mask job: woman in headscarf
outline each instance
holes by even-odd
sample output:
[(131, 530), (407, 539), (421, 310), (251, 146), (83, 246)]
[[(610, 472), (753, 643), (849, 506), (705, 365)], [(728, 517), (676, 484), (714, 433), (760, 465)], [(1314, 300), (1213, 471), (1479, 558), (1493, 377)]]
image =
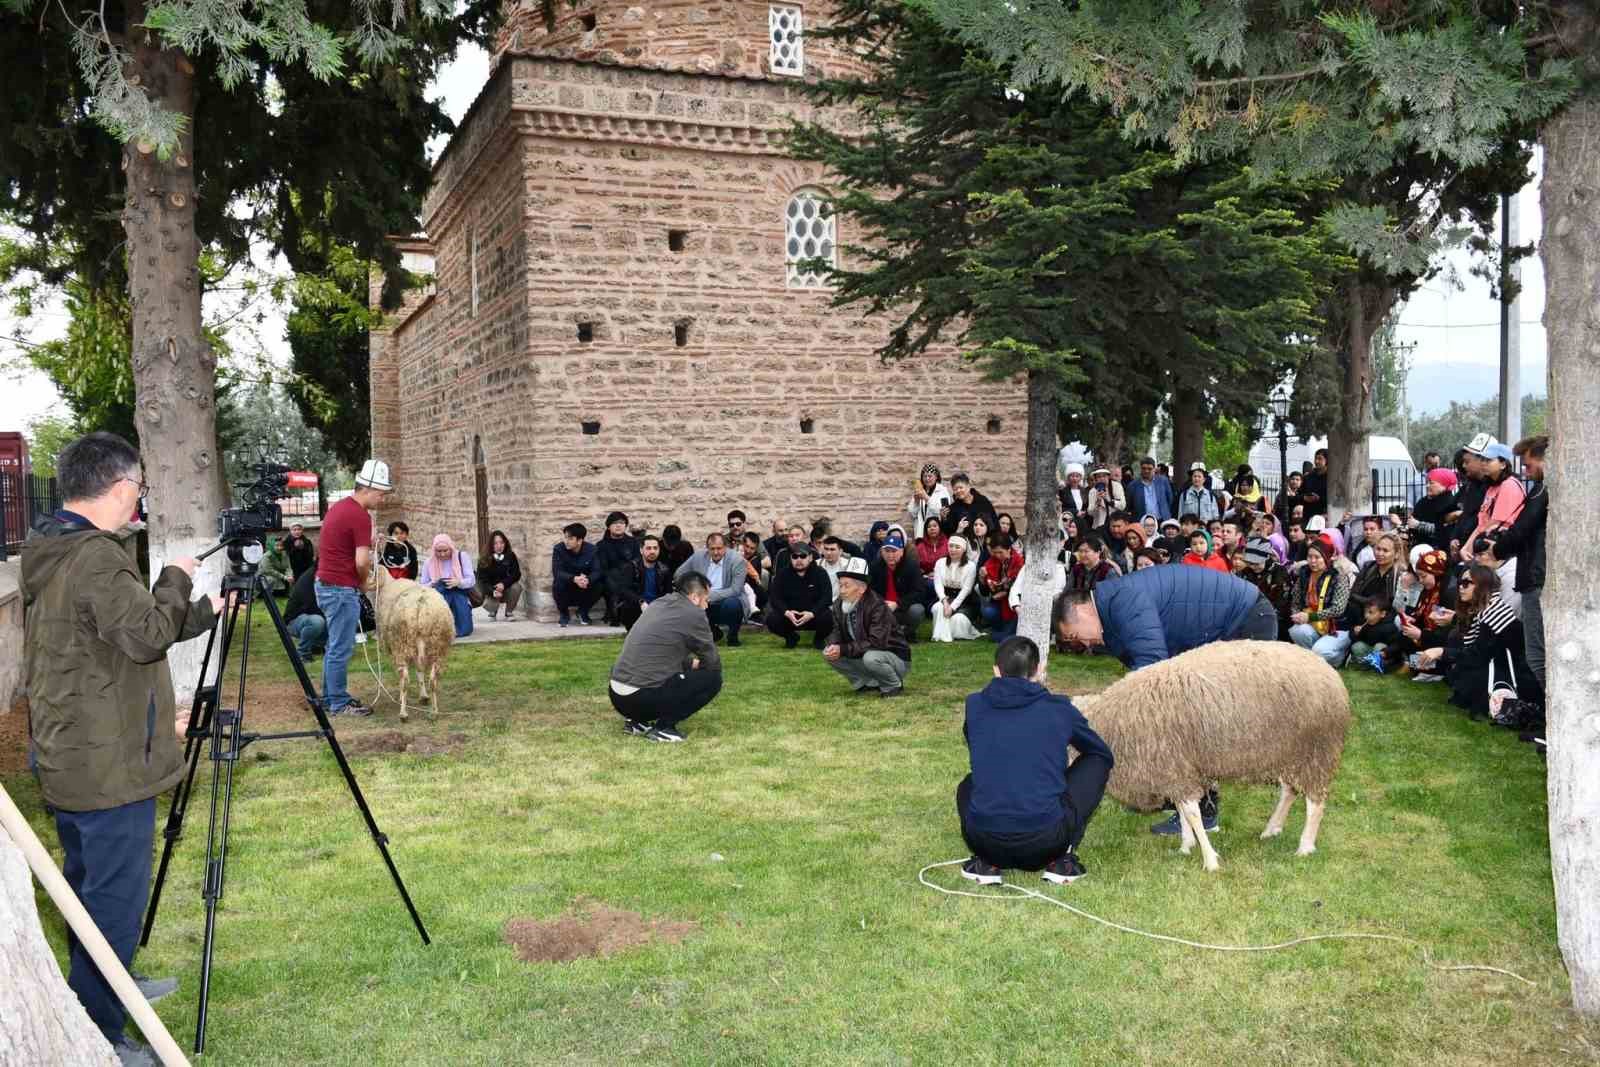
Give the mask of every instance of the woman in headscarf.
[(977, 567), (964, 538), (958, 535), (948, 539), (946, 556), (937, 561), (933, 573), (933, 585), (937, 601), (933, 607), (932, 640), (940, 642), (976, 639), (980, 633), (976, 623), (978, 612), (978, 599), (975, 589)]
[(869, 565), (876, 561), (878, 554), (890, 528), (890, 524), (884, 520), (878, 520), (873, 523), (863, 544), (863, 555)]
[[(1385, 647), (1382, 654), (1380, 673), (1401, 667), (1411, 655), (1426, 649), (1442, 647), (1456, 615), (1446, 602), (1444, 584), (1450, 562), (1448, 553), (1439, 549), (1425, 548), (1416, 557), (1413, 567), (1417, 597), (1415, 604), (1399, 613), (1400, 642)], [(1426, 678), (1417, 674), (1418, 680), (1438, 680)]]
[(1112, 554), (1122, 575), (1133, 573), (1136, 556), (1147, 546), (1148, 541), (1141, 525), (1130, 524), (1124, 529), (1123, 544)]
[(1348, 653), (1351, 640), (1349, 634), (1340, 632), (1340, 621), (1348, 601), (1349, 585), (1342, 573), (1333, 564), (1333, 548), (1324, 535), (1308, 544), (1306, 567), (1297, 574), (1292, 592), (1289, 637), (1297, 644), (1314, 652), (1337, 670), (1342, 665)]
[(934, 463), (928, 463), (923, 466), (914, 488), (913, 496), (906, 507), (909, 529), (923, 530), (929, 517), (943, 519), (945, 510), (952, 504), (953, 496), (947, 485), (943, 483), (940, 470)]
[(1243, 510), (1239, 507), (1240, 503), (1248, 504), (1249, 510), (1254, 511), (1260, 510), (1264, 507), (1263, 496), (1259, 481), (1248, 464), (1240, 464), (1228, 488), (1233, 498), (1235, 510)]
[(459, 638), (469, 636), (473, 631), (471, 590), (475, 590), (475, 577), (471, 559), (464, 550), (458, 550), (449, 536), (441, 532), (432, 540), (432, 551), (419, 565), (418, 584), (432, 588), (442, 596), (451, 610), (455, 625), (455, 636)]

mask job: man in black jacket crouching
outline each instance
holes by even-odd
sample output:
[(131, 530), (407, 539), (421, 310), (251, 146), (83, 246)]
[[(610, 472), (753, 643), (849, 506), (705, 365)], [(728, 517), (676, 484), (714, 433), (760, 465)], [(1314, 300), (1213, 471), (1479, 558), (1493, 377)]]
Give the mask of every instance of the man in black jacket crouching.
[(789, 566), (772, 576), (766, 623), (769, 632), (784, 639), (787, 649), (797, 647), (800, 630), (812, 630), (814, 647), (822, 650), (833, 627), (831, 610), (832, 585), (826, 571), (815, 564), (813, 546), (803, 541), (789, 547)]

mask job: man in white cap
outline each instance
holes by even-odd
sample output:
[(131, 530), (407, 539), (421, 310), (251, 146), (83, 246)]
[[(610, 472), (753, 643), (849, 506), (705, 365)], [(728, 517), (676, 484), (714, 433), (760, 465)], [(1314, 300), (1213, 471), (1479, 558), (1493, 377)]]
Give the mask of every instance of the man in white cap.
[(393, 488), (388, 463), (370, 458), (362, 465), (353, 494), (335, 503), (324, 516), (315, 584), (316, 599), (326, 622), (327, 631), (322, 674), (324, 707), (329, 715), (371, 716), (373, 710), (353, 698), (347, 688), (347, 669), (360, 617), (360, 590), (367, 580), (372, 562), (373, 525), (369, 511), (378, 507)]
[(902, 694), (904, 680), (910, 669), (911, 652), (899, 621), (885, 600), (869, 588), (869, 571), (865, 558), (850, 558), (838, 574), (839, 596), (832, 606), (833, 624), (830, 644), (823, 649), (824, 658), (831, 667), (846, 677), (856, 693), (895, 697)]

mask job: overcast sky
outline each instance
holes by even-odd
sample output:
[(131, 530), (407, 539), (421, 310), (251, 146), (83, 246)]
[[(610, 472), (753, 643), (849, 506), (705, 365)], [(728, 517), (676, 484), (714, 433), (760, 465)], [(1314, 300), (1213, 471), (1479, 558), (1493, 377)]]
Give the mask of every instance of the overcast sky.
[[(1413, 296), (1402, 312), (1398, 334), (1400, 341), (1415, 344), (1409, 400), (1415, 414), (1443, 409), (1451, 400), (1479, 401), (1498, 392), (1500, 306), (1490, 295), (1487, 283), (1470, 275), (1472, 257), (1463, 250), (1449, 255), (1450, 268), (1460, 287), (1442, 275)], [(38, 372), (10, 368), (19, 349), (18, 334), (36, 342), (61, 335), (67, 315), (57, 306), (40, 313), (25, 334), (15, 320), (0, 308), (0, 361), (9, 368), (0, 372), (0, 431), (25, 428), (30, 421), (59, 407), (52, 384)], [(1519, 313), (1523, 372), (1522, 392), (1544, 393), (1545, 337), (1541, 323), (1544, 295), (1542, 266), (1536, 255), (1523, 262), (1523, 291)], [(488, 60), (482, 49), (469, 48), (443, 70), (434, 88), (452, 118), (459, 121), (487, 80)], [(235, 322), (262, 314), (262, 319), (234, 341), (238, 347), (261, 351), (280, 366), (289, 358), (283, 335), (283, 310), (263, 300)], [(1519, 198), (1521, 243), (1530, 243), (1541, 231), (1536, 183), (1523, 191)], [(207, 294), (207, 317), (209, 321), (238, 307), (227, 304), (228, 294)], [(286, 273), (281, 261), (260, 266)], [(434, 155), (444, 146), (438, 140), (429, 148)]]

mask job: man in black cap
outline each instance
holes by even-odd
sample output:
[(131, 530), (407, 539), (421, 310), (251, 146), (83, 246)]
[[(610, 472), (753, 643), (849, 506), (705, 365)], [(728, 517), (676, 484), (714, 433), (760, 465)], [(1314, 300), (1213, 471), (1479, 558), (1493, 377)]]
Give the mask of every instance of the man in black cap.
[(618, 568), (629, 567), (640, 559), (640, 549), (637, 541), (628, 531), (628, 517), (620, 511), (613, 511), (606, 517), (606, 531), (596, 546), (596, 561), (601, 578), (597, 592), (604, 597), (606, 621), (613, 625), (620, 625), (616, 596), (613, 590), (611, 579), (613, 574)]
[(815, 564), (812, 546), (802, 540), (789, 548), (789, 566), (772, 577), (766, 618), (768, 632), (784, 639), (786, 648), (793, 649), (798, 645), (800, 630), (812, 630), (814, 647), (822, 650), (832, 629), (832, 616), (829, 608), (832, 598), (832, 584), (827, 572)]

